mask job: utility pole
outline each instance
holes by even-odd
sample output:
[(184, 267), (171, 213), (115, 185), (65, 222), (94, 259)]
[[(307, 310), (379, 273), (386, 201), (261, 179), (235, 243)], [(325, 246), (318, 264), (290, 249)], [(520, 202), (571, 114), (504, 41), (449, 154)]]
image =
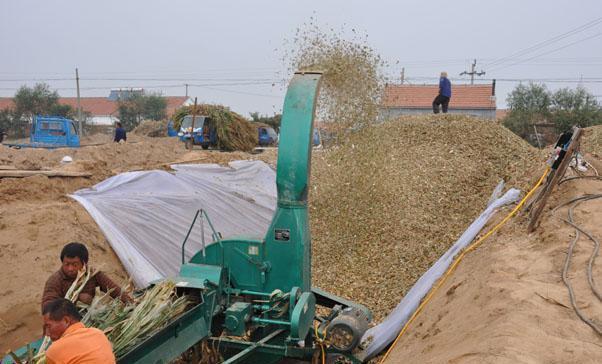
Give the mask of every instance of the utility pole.
[(402, 67), (401, 74), (401, 83), (403, 86), (405, 79), (405, 67)]
[(78, 125), (78, 133), (81, 138), (83, 136), (82, 121), (82, 115), (80, 99), (80, 92), (79, 79), (78, 68), (76, 68), (76, 78), (77, 98), (77, 105)]
[(185, 96), (188, 97), (188, 88), (189, 84), (186, 83), (185, 86), (185, 91), (186, 89), (185, 93)]
[(485, 75), (485, 72), (484, 71), (476, 72), (476, 64), (477, 62), (475, 58), (474, 61), (472, 64), (471, 70), (470, 72), (464, 71), (461, 74), (460, 72), (461, 77), (463, 75), (470, 75), (471, 79), (471, 85), (475, 84), (474, 83), (474, 76), (480, 76)]

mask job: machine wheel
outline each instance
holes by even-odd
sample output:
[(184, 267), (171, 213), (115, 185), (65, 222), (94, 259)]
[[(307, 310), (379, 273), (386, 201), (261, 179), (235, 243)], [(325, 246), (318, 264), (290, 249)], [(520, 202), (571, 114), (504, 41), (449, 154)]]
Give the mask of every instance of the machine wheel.
[(203, 146), (202, 144), (202, 149), (205, 150), (207, 150), (209, 147), (209, 145), (204, 144)]
[(185, 142), (185, 148), (189, 150), (192, 150), (193, 148), (193, 142), (191, 138), (190, 139), (186, 139)]

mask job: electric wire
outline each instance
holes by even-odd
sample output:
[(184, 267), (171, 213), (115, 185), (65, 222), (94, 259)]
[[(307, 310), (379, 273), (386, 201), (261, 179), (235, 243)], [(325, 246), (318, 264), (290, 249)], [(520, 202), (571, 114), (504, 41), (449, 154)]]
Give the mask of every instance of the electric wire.
[(541, 56), (550, 54), (574, 45), (591, 39), (596, 38), (602, 35), (602, 32), (590, 36), (578, 40), (562, 46), (536, 55), (526, 59), (525, 61), (521, 61), (517, 62), (507, 65), (502, 65), (488, 70), (488, 72), (496, 71), (502, 69), (506, 68), (525, 62), (541, 57)]
[(532, 46), (514, 53), (510, 55), (493, 61), (485, 65), (485, 67), (491, 67), (495, 65), (501, 64), (515, 57), (524, 55), (535, 51), (557, 42), (568, 37), (579, 33), (590, 28), (602, 23), (602, 17), (600, 17), (584, 24), (578, 27), (561, 34), (538, 43)]

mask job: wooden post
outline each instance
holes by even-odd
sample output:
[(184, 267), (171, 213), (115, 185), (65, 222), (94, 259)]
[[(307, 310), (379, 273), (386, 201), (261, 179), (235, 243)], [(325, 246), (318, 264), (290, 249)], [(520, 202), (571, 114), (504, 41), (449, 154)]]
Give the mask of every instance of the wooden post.
[(78, 127), (78, 133), (81, 138), (83, 136), (82, 121), (82, 113), (80, 101), (80, 92), (79, 79), (78, 68), (76, 68), (76, 77), (77, 97), (77, 107)]
[(547, 200), (551, 194), (554, 188), (565, 174), (574, 153), (578, 149), (582, 133), (582, 129), (578, 128), (575, 128), (570, 143), (564, 156), (556, 171), (552, 171), (553, 174), (549, 183), (545, 188), (540, 199), (539, 203), (532, 212), (530, 221), (528, 227), (528, 232), (531, 233), (537, 228), (539, 218), (546, 204)]

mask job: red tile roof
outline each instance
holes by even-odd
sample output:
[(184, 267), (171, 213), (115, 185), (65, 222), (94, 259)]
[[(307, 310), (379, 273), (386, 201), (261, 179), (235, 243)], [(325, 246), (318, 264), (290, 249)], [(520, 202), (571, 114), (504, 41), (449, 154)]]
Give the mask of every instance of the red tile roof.
[[(393, 85), (389, 84), (385, 88), (382, 106), (386, 108), (431, 108), (434, 99), (438, 93), (438, 85)], [(496, 105), (495, 98), (491, 98), (492, 90), (492, 85), (452, 85), (452, 97), (449, 106), (450, 109), (495, 109)]]
[[(83, 112), (89, 112), (92, 116), (109, 115), (116, 115), (118, 106), (117, 102), (104, 97), (81, 97), (80, 101)], [(176, 109), (183, 105), (188, 99), (186, 96), (166, 96), (167, 102), (167, 106), (166, 111), (167, 115), (172, 115)], [(62, 97), (58, 100), (60, 104), (70, 105), (75, 110), (77, 106), (77, 98), (73, 97)], [(0, 110), (10, 107), (15, 107), (11, 98), (0, 98)]]
[(509, 113), (509, 109), (497, 109), (496, 112), (496, 118), (497, 120), (504, 119)]

